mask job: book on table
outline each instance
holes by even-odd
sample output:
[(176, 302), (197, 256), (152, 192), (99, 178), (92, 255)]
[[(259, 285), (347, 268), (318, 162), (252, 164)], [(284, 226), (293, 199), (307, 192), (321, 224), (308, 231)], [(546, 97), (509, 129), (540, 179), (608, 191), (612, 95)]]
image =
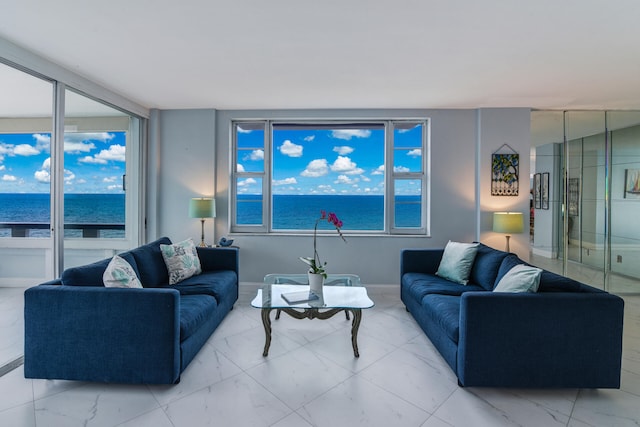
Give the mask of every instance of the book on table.
[(312, 291), (306, 290), (308, 291), (303, 291), (291, 292), (282, 294), (282, 298), (289, 304), (297, 304), (312, 301), (318, 300), (319, 296)]

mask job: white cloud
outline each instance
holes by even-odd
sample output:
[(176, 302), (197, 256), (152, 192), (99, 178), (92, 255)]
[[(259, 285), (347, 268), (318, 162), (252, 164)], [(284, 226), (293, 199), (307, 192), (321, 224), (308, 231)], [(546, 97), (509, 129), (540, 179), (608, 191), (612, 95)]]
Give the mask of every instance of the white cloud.
[(107, 177), (103, 178), (103, 182), (106, 183), (112, 183), (117, 181), (118, 179), (118, 177), (112, 176), (111, 177)]
[(353, 184), (358, 182), (360, 180), (358, 179), (352, 179), (350, 178), (346, 175), (339, 175), (336, 181), (333, 182), (336, 184)]
[(275, 186), (297, 184), (297, 181), (295, 177), (290, 177), (280, 180), (273, 180), (272, 184)]
[(50, 181), (50, 175), (48, 171), (46, 170), (39, 170), (34, 173), (34, 176), (37, 181), (43, 183), (49, 183)]
[(238, 133), (243, 133), (247, 134), (252, 132), (253, 131), (248, 129), (244, 129), (240, 126), (237, 126), (237, 129)]
[(16, 146), (15, 145), (13, 152), (15, 155), (24, 156), (31, 156), (40, 154), (40, 151), (28, 144), (20, 144)]
[(44, 151), (48, 152), (50, 151), (51, 137), (50, 135), (42, 134), (31, 134), (34, 139), (36, 143), (36, 147), (40, 152)]
[(342, 156), (338, 156), (338, 157), (331, 166), (331, 170), (334, 172), (348, 174), (346, 175), (360, 174), (365, 173), (363, 169), (357, 167), (357, 164), (347, 157)]
[(254, 161), (264, 160), (264, 151), (261, 149), (255, 149), (257, 150), (253, 150), (249, 156), (245, 157), (245, 161), (247, 159)]
[(239, 181), (237, 185), (240, 187), (243, 187), (255, 184), (258, 182), (255, 179), (251, 178), (247, 178), (247, 179), (240, 181)]
[(326, 159), (315, 159), (310, 162), (307, 166), (305, 170), (301, 174), (302, 176), (309, 177), (320, 177), (326, 175), (329, 171), (328, 164)]
[(98, 154), (94, 156), (96, 160), (113, 161), (125, 162), (126, 147), (118, 144), (110, 146), (107, 150), (101, 150)]
[(74, 173), (70, 171), (65, 169), (64, 172), (64, 178), (65, 183), (70, 184), (72, 183), (75, 178), (75, 174)]
[(244, 172), (245, 170), (243, 165), (239, 163), (238, 163), (236, 167), (238, 173), (239, 172)]
[(418, 157), (422, 156), (422, 150), (420, 149), (413, 149), (408, 152), (407, 155), (413, 157)]
[(363, 182), (370, 182), (371, 180), (371, 179), (364, 175), (360, 175), (362, 176), (360, 177)]
[(44, 160), (42, 165), (42, 169), (49, 170), (50, 170), (50, 165), (51, 159), (50, 157)]
[(79, 143), (89, 141), (96, 141), (106, 143), (110, 141), (115, 138), (115, 135), (107, 132), (86, 133), (68, 132), (64, 134), (65, 143)]
[(393, 168), (395, 173), (403, 173), (410, 172), (410, 169), (406, 167), (402, 166), (398, 166)]
[(336, 190), (330, 185), (318, 185), (317, 189), (321, 192), (324, 193), (336, 193)]
[(64, 145), (64, 149), (65, 153), (69, 153), (76, 154), (88, 152), (96, 148), (95, 144), (91, 143), (77, 142), (69, 142), (65, 141)]
[(304, 141), (309, 142), (313, 141), (315, 139), (315, 135), (309, 135), (304, 138)]
[(107, 186), (107, 188), (109, 191), (119, 190), (122, 189), (122, 186), (120, 185), (111, 185)]
[(385, 165), (381, 165), (370, 174), (375, 175), (380, 175), (384, 174), (385, 169), (384, 166)]
[(349, 146), (335, 146), (333, 149), (333, 151), (338, 153), (340, 155), (346, 155), (352, 153), (354, 150), (355, 149)]
[(368, 138), (371, 134), (371, 130), (359, 129), (341, 129), (332, 131), (332, 137), (338, 139), (349, 140), (355, 137), (358, 138)]
[(14, 182), (17, 181), (17, 177), (12, 175), (5, 174), (4, 176), (3, 174), (2, 181), (10, 182)]
[(109, 163), (106, 160), (97, 158), (90, 156), (86, 156), (82, 158), (77, 159), (79, 163), (94, 164), (105, 164)]
[(5, 165), (0, 165), (0, 171), (4, 171), (6, 169)]
[(278, 147), (279, 151), (284, 155), (291, 157), (301, 157), (303, 153), (303, 146), (292, 143), (290, 140), (285, 140), (283, 144)]

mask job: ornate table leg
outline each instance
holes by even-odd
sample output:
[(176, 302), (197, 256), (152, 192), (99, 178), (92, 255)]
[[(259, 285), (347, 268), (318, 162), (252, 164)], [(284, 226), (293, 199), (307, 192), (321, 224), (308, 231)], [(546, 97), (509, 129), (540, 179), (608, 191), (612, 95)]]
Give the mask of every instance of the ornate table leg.
[(349, 309), (353, 312), (352, 333), (351, 331), (352, 339), (352, 345), (355, 357), (359, 357), (359, 353), (357, 343), (357, 337), (359, 326), (361, 322), (362, 313), (360, 309)]
[(270, 316), (271, 308), (263, 308), (261, 312), (262, 316), (262, 320), (265, 332), (265, 344), (263, 353), (263, 357), (267, 357), (271, 341), (271, 325)]

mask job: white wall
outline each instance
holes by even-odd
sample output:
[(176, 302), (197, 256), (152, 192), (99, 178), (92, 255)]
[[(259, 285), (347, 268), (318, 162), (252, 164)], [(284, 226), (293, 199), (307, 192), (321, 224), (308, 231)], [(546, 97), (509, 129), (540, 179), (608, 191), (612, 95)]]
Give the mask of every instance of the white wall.
[[(520, 197), (490, 197), (490, 176), (491, 154), (505, 142), (520, 152), (521, 160), (529, 160), (530, 109), (484, 109), (480, 110), (364, 110), (220, 111), (210, 110), (162, 111), (151, 116), (152, 140), (150, 150), (149, 180), (158, 180), (158, 185), (149, 182), (149, 188), (156, 188), (157, 197), (149, 195), (149, 201), (155, 204), (155, 218), (149, 218), (148, 238), (167, 235), (174, 240), (190, 237), (200, 239), (199, 223), (187, 217), (188, 198), (202, 194), (211, 194), (214, 187), (217, 206), (216, 240), (223, 235), (234, 239), (240, 250), (240, 281), (260, 282), (266, 273), (303, 273), (306, 267), (297, 258), (311, 251), (310, 236), (230, 234), (228, 226), (228, 196), (230, 173), (231, 120), (253, 118), (346, 118), (351, 119), (409, 117), (430, 117), (431, 124), (431, 237), (420, 237), (347, 235), (347, 245), (330, 236), (319, 238), (319, 245), (332, 248), (324, 256), (331, 272), (359, 274), (365, 284), (399, 283), (400, 250), (404, 248), (443, 247), (448, 240), (472, 241), (480, 237), (483, 242), (500, 249), (504, 249), (504, 236), (491, 232), (491, 212), (506, 209), (528, 212), (528, 184), (520, 187)], [(528, 230), (523, 235), (513, 235), (511, 249), (524, 259), (528, 259)], [(529, 175), (528, 161), (522, 161), (520, 171), (521, 179)], [(154, 149), (158, 151), (157, 161), (153, 157)]]

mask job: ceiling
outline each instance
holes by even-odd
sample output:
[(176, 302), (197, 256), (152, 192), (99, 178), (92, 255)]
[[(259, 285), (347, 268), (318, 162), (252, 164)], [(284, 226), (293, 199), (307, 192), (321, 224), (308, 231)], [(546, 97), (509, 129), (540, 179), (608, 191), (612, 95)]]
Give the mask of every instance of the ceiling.
[(488, 0), (480, 1), (432, 0), (117, 0), (86, 2), (74, 0), (20, 0), (1, 5), (0, 37), (52, 61), (146, 107), (164, 109), (201, 108), (238, 109), (363, 108), (444, 108), (531, 107), (537, 109), (640, 109), (640, 3), (636, 0), (538, 0), (534, 1)]

